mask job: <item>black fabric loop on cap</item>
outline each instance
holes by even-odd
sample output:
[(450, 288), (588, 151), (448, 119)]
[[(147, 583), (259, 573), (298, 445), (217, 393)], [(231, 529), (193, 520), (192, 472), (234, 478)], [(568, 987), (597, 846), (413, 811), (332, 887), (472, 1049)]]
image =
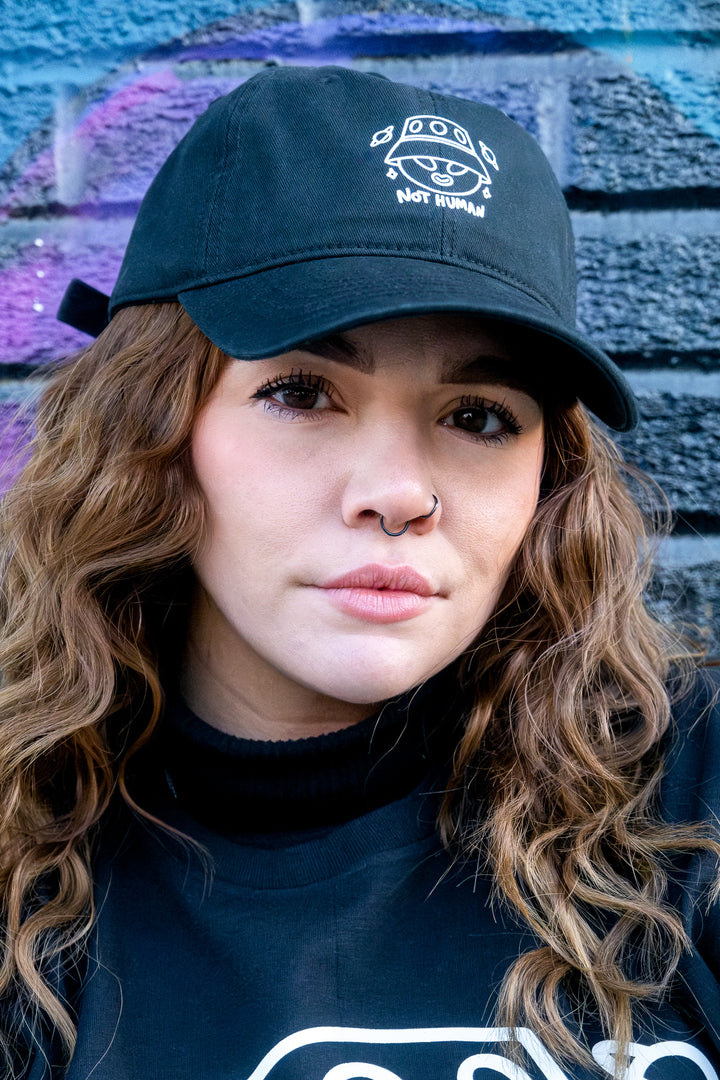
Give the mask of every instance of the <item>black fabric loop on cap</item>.
[(78, 279), (73, 278), (67, 288), (63, 297), (57, 313), (57, 319), (93, 337), (98, 337), (109, 323), (108, 311), (109, 296)]

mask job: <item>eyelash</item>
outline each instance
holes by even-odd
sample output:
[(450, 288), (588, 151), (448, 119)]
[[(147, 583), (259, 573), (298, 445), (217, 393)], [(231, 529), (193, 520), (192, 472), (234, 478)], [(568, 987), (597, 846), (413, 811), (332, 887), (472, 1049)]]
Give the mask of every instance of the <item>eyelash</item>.
[(508, 437), (520, 435), (524, 429), (505, 401), (493, 401), (479, 396), (467, 395), (462, 397), (459, 405), (454, 408), (449, 415), (467, 408), (482, 409), (502, 422), (505, 427), (504, 431), (486, 435), (466, 432), (469, 437), (488, 444), (499, 445), (507, 441)]
[[(294, 419), (321, 419), (322, 410), (298, 409), (270, 400), (272, 395), (292, 387), (296, 387), (325, 394), (330, 401), (333, 396), (333, 389), (326, 379), (311, 372), (299, 369), (291, 371), (288, 376), (279, 376), (267, 381), (252, 394), (253, 398), (264, 402), (266, 408), (285, 418)], [(505, 427), (505, 431), (488, 434), (464, 432), (467, 437), (486, 444), (499, 445), (507, 441), (510, 436), (519, 435), (523, 429), (505, 402), (492, 401), (481, 396), (465, 395), (451, 411), (449, 416), (464, 409), (482, 409), (502, 422)]]
[(263, 401), (266, 409), (273, 412), (282, 417), (292, 419), (298, 419), (302, 413), (302, 419), (320, 419), (320, 411), (296, 409), (271, 400), (273, 394), (295, 387), (326, 394), (330, 401), (333, 396), (333, 390), (330, 384), (321, 376), (317, 376), (312, 373), (298, 369), (290, 372), (289, 376), (280, 376), (266, 381), (251, 395), (254, 399)]

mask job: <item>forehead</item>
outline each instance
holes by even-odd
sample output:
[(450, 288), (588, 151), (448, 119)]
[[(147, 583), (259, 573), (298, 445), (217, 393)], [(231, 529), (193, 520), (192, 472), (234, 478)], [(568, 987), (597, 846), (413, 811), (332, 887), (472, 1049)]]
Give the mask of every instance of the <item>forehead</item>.
[(364, 373), (373, 374), (379, 367), (389, 363), (429, 364), (434, 366), (440, 381), (449, 383), (484, 382), (496, 383), (520, 389), (539, 399), (542, 380), (541, 350), (534, 335), (513, 324), (454, 313), (439, 313), (386, 320), (367, 324), (345, 331), (310, 340), (297, 347), (303, 351), (348, 365)]

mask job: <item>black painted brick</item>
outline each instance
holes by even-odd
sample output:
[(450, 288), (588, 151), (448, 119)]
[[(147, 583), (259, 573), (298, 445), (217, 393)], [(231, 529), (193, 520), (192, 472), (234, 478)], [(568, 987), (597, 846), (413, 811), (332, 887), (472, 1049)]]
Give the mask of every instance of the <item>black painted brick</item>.
[(712, 397), (678, 396), (668, 393), (656, 393), (639, 396), (641, 423), (635, 431), (616, 437), (627, 459), (648, 472), (663, 488), (674, 511), (691, 516), (720, 517), (720, 398)]
[(663, 619), (678, 625), (713, 658), (720, 659), (720, 563), (712, 561), (682, 568), (658, 566), (653, 583), (648, 595), (653, 609)]
[(648, 81), (625, 73), (609, 71), (605, 77), (572, 78), (569, 83), (569, 95), (573, 116), (571, 124), (573, 151), (568, 173), (569, 184), (595, 191), (619, 192), (629, 190), (720, 186), (720, 144), (708, 135), (702, 133)]
[[(577, 247), (579, 276), (578, 315), (580, 324), (593, 339), (612, 352), (651, 353), (657, 350), (698, 351), (720, 347), (720, 324), (717, 317), (717, 298), (720, 294), (720, 244), (718, 235), (652, 234), (623, 241), (621, 236), (613, 236), (609, 228), (607, 237), (580, 236)], [(638, 216), (638, 232), (643, 218)]]

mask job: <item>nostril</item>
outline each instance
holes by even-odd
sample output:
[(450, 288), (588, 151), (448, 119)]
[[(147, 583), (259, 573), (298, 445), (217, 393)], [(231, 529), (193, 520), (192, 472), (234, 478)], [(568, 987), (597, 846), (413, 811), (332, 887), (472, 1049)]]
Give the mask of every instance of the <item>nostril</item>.
[(380, 517), (380, 526), (382, 530), (386, 535), (394, 537), (403, 535), (408, 529), (410, 525), (410, 520), (406, 521), (404, 525), (398, 530), (390, 530), (385, 523), (382, 514)]
[(428, 512), (417, 516), (422, 519), (427, 519), (433, 516), (438, 507), (439, 501), (437, 495), (433, 494), (432, 496), (433, 500), (433, 504), (432, 509)]

